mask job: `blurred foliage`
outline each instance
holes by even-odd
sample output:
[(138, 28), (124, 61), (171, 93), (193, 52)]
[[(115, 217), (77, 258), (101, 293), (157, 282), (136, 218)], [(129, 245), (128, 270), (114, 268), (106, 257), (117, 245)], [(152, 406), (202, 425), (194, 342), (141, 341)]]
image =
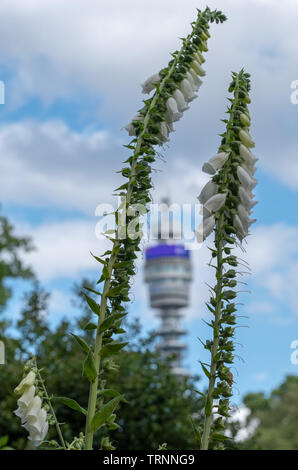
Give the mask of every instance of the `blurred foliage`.
[[(0, 320), (0, 337), (5, 343), (6, 364), (0, 367), (1, 380), (0, 397), (0, 450), (32, 448), (26, 433), (13, 413), (17, 406), (13, 390), (22, 377), (24, 362), (35, 352), (50, 394), (72, 398), (85, 407), (89, 389), (87, 381), (82, 377), (82, 365), (84, 355), (69, 333), (78, 333), (89, 343), (93, 331), (84, 331), (84, 326), (91, 320), (91, 316), (82, 297), (82, 285), (76, 286), (74, 290), (74, 318), (61, 320), (59, 324), (50, 328), (48, 322), (50, 318), (48, 310), (49, 294), (35, 281), (32, 290), (24, 296), (22, 309), (15, 324), (6, 316)], [(106, 388), (115, 388), (124, 395), (128, 403), (121, 403), (120, 408), (117, 412), (120, 429), (110, 432), (110, 437), (120, 450), (155, 450), (166, 443), (167, 449), (197, 449), (197, 444), (190, 420), (190, 416), (196, 425), (202, 421), (202, 399), (194, 391), (197, 378), (193, 377), (177, 380), (170, 372), (169, 364), (165, 363), (154, 349), (154, 334), (142, 335), (139, 322), (127, 325), (129, 346), (117, 357), (120, 367), (118, 372), (109, 372)], [(245, 396), (243, 403), (250, 411), (244, 427), (256, 420), (260, 423), (250, 437), (240, 443), (226, 442), (227, 448), (250, 449), (298, 449), (298, 376), (290, 376), (266, 398), (265, 393), (251, 393)], [(4, 217), (0, 217), (0, 312), (4, 309), (12, 293), (6, 282), (10, 279), (33, 277), (32, 271), (23, 265), (20, 257), (22, 252), (32, 248), (29, 238), (17, 238), (11, 225)], [(71, 441), (84, 427), (84, 416), (56, 402), (55, 407), (59, 421), (63, 423), (63, 430), (66, 440)], [(230, 436), (235, 437), (241, 428), (240, 423), (229, 423)], [(99, 447), (101, 434), (106, 434), (103, 430), (96, 435), (95, 448)], [(55, 430), (51, 429), (48, 439), (56, 438)]]
[[(193, 449), (197, 447), (195, 436), (190, 423), (190, 416), (201, 416), (197, 413), (201, 408), (201, 399), (194, 391), (194, 378), (177, 379), (170, 373), (169, 365), (161, 360), (159, 354), (154, 351), (154, 335), (142, 336), (138, 322), (128, 325), (128, 337), (132, 340), (129, 348), (122, 352), (118, 360), (120, 367), (118, 372), (109, 371), (106, 388), (115, 388), (124, 394), (128, 403), (121, 403), (118, 415), (119, 429), (109, 434), (118, 449), (157, 449), (160, 444), (167, 442), (168, 449)], [(47, 323), (49, 296), (36, 282), (32, 291), (25, 295), (23, 309), (17, 322), (15, 334), (10, 336), (2, 330), (0, 334), (5, 337), (7, 363), (1, 370), (0, 409), (0, 434), (10, 436), (10, 443), (15, 449), (32, 448), (26, 438), (26, 432), (12, 412), (16, 407), (16, 399), (12, 391), (21, 378), (23, 365), (32, 352), (36, 353), (49, 393), (74, 399), (82, 406), (87, 407), (88, 383), (82, 376), (82, 364), (84, 355), (78, 345), (70, 336), (70, 332), (78, 333), (88, 342), (93, 332), (81, 330), (90, 320), (90, 314), (86, 309), (79, 294), (73, 312), (80, 310), (80, 315), (71, 322), (64, 319), (52, 330)], [(65, 423), (62, 427), (65, 438), (69, 441), (84, 428), (84, 416), (57, 402), (55, 407), (59, 421)], [(95, 448), (99, 447), (101, 432), (96, 437)], [(57, 438), (53, 428), (47, 439)], [(81, 290), (79, 285), (76, 289), (76, 295)]]
[(250, 393), (245, 396), (243, 402), (249, 408), (250, 412), (247, 422), (248, 426), (253, 419), (258, 419), (259, 424), (252, 436), (241, 444), (241, 448), (248, 449), (277, 450), (298, 450), (298, 444), (298, 376), (287, 376), (282, 384), (271, 392), (267, 398), (263, 393)]
[(20, 255), (23, 252), (27, 252), (33, 249), (30, 239), (26, 237), (19, 237), (14, 234), (14, 228), (4, 216), (0, 216), (0, 311), (4, 309), (8, 300), (11, 296), (12, 292), (10, 287), (8, 287), (6, 281), (10, 279), (21, 278), (29, 278), (33, 276), (33, 274), (30, 268), (25, 266), (21, 260)]
[(4, 436), (0, 437), (0, 450), (14, 450), (13, 448), (8, 445), (6, 444), (8, 444), (9, 436), (5, 435), (7, 436)]

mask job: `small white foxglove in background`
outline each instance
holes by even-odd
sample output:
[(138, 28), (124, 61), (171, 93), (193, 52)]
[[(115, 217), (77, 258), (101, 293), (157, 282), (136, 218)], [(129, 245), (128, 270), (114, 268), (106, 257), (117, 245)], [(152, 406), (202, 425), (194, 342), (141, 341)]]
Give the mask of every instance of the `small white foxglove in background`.
[(44, 440), (48, 432), (48, 425), (46, 409), (42, 407), (42, 400), (36, 393), (36, 389), (34, 385), (36, 378), (36, 374), (31, 370), (14, 390), (17, 395), (21, 395), (17, 401), (18, 407), (14, 412), (21, 420), (22, 426), (28, 431), (29, 435), (28, 439), (32, 441), (35, 446), (39, 446)]

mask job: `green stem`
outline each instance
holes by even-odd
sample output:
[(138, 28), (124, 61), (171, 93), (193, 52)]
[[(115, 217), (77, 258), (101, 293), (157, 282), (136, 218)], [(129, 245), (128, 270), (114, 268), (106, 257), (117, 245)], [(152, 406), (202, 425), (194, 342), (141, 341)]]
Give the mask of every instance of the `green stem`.
[(218, 351), (219, 339), (219, 332), (221, 313), (221, 304), (222, 282), (223, 267), (222, 260), (222, 236), (221, 236), (224, 223), (224, 213), (222, 213), (217, 221), (216, 230), (216, 239), (215, 243), (217, 251), (217, 278), (216, 301), (215, 317), (213, 331), (213, 342), (211, 350), (211, 363), (209, 384), (208, 388), (207, 399), (211, 404), (211, 414), (206, 415), (201, 443), (201, 450), (208, 450), (209, 440), (211, 430), (212, 418), (213, 394), (216, 377), (217, 361), (214, 359)]
[(48, 394), (41, 375), (36, 363), (36, 361), (34, 360), (37, 371), (38, 378), (41, 384), (43, 391), (45, 395), (45, 399), (47, 402), (49, 406), (50, 410), (55, 422), (55, 426), (62, 446), (64, 450), (67, 450), (63, 436), (61, 429), (54, 410), (51, 403), (51, 399)]
[[(207, 400), (211, 405), (211, 413), (205, 416), (204, 427), (201, 442), (200, 450), (208, 450), (211, 431), (211, 427), (213, 414), (213, 395), (216, 378), (217, 362), (215, 359), (218, 352), (219, 341), (220, 339), (219, 334), (221, 314), (222, 292), (223, 262), (222, 263), (223, 253), (222, 235), (225, 222), (225, 212), (223, 208), (216, 223), (216, 231), (215, 244), (217, 255), (216, 277), (217, 281), (216, 290), (216, 299), (215, 316), (213, 330), (213, 342), (211, 350), (211, 357), (210, 376), (207, 395)], [(231, 128), (234, 118), (234, 112), (238, 101), (239, 93), (239, 77), (238, 75), (235, 86), (235, 96), (231, 111), (229, 122), (227, 126), (226, 140), (226, 144), (229, 144)], [(226, 165), (223, 177), (223, 182), (226, 183), (228, 175), (228, 165)]]
[[(94, 432), (90, 429), (90, 425), (95, 414), (96, 408), (97, 394), (99, 378), (100, 360), (100, 352), (102, 345), (102, 333), (99, 333), (99, 329), (105, 318), (107, 303), (107, 295), (110, 288), (111, 278), (112, 272), (116, 261), (117, 255), (113, 253), (120, 244), (120, 240), (115, 240), (111, 256), (108, 262), (107, 268), (108, 272), (108, 277), (105, 281), (103, 291), (101, 298), (100, 314), (98, 320), (94, 351), (94, 362), (97, 372), (97, 376), (94, 382), (90, 384), (88, 405), (86, 421), (85, 438), (85, 450), (92, 450)], [(134, 152), (134, 156), (132, 161), (131, 172), (127, 189), (127, 193), (126, 206), (129, 207), (130, 201), (132, 195), (133, 187), (135, 183), (135, 174), (139, 153), (143, 140), (143, 136), (147, 131), (147, 127), (149, 123), (151, 110), (154, 108), (165, 85), (166, 81), (172, 74), (182, 54), (189, 43), (193, 35), (193, 33), (201, 18), (201, 14), (199, 14), (192, 33), (188, 36), (183, 45), (183, 46), (175, 58), (167, 74), (163, 79), (158, 90), (154, 95), (144, 119), (143, 130), (137, 138), (137, 143)]]

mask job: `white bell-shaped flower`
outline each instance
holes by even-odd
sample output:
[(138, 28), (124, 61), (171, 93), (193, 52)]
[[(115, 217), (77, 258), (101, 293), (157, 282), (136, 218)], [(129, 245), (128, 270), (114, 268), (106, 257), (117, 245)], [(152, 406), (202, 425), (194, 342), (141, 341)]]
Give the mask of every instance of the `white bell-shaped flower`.
[(217, 170), (218, 170), (224, 165), (226, 161), (229, 156), (229, 154), (224, 152), (220, 152), (211, 158), (208, 162), (204, 163), (203, 168), (202, 166), (202, 171), (209, 174), (215, 174)]
[(188, 72), (191, 75), (194, 82), (197, 88), (198, 89), (202, 84), (203, 83), (199, 76), (197, 74), (192, 67), (191, 67)]
[(199, 52), (197, 51), (193, 53), (193, 56), (196, 61), (197, 61), (201, 66), (203, 62), (202, 59), (202, 55), (199, 55)]
[(211, 180), (204, 186), (200, 193), (198, 197), (198, 199), (201, 204), (206, 204), (204, 203), (218, 192), (218, 186)]
[(42, 399), (37, 395), (35, 396), (36, 389), (33, 384), (36, 377), (32, 370), (21, 382), (15, 390), (18, 394), (22, 393), (21, 397), (17, 401), (18, 405), (18, 409), (13, 412), (21, 419), (22, 426), (30, 433), (28, 439), (32, 440), (36, 446), (42, 443), (48, 431), (47, 412), (42, 406)]
[(244, 227), (247, 225), (248, 225), (250, 219), (248, 211), (246, 209), (243, 204), (240, 203), (237, 208), (238, 214), (241, 220)]
[(42, 402), (40, 397), (39, 396), (35, 396), (32, 400), (29, 405), (26, 413), (28, 419), (32, 418), (36, 418), (41, 408)]
[(206, 74), (206, 72), (205, 71), (197, 60), (194, 60), (191, 65), (191, 66), (194, 70), (199, 76), (205, 76)]
[(234, 225), (236, 229), (237, 233), (236, 234), (240, 241), (241, 241), (248, 235), (248, 231), (244, 228), (241, 220), (240, 217), (236, 214), (234, 218)]
[(200, 243), (208, 237), (212, 232), (215, 225), (215, 217), (212, 215), (206, 218), (203, 218), (203, 220), (196, 230), (195, 233), (198, 242)]
[(18, 406), (21, 408), (28, 408), (29, 405), (33, 398), (35, 394), (35, 387), (32, 385), (28, 387), (27, 388), (22, 395), (17, 401)]
[(186, 79), (183, 79), (180, 85), (180, 89), (183, 94), (186, 101), (189, 102), (196, 98), (197, 96), (194, 91), (190, 82), (185, 78)]
[(254, 142), (251, 137), (249, 133), (246, 131), (242, 129), (241, 129), (239, 133), (239, 136), (241, 141), (246, 147), (251, 148), (255, 146)]
[(249, 175), (253, 178), (254, 175), (257, 169), (256, 166), (252, 166), (244, 164), (240, 165), (246, 170)]
[(167, 109), (166, 116), (166, 120), (169, 122), (173, 122), (177, 121), (182, 117), (182, 113), (179, 112), (176, 100), (172, 97), (171, 97), (167, 100), (166, 105)]
[(215, 212), (221, 209), (225, 202), (226, 201), (227, 193), (219, 193), (212, 196), (212, 197), (208, 199), (204, 205), (205, 208), (210, 212)]
[(258, 160), (246, 146), (242, 144), (240, 144), (239, 149), (240, 156), (244, 159), (245, 164), (250, 165), (248, 166), (253, 166), (256, 162)]
[(255, 185), (254, 177), (253, 179), (249, 174), (242, 166), (238, 166), (237, 169), (237, 175), (239, 179), (239, 180), (245, 189), (252, 189)]
[(256, 222), (256, 219), (251, 219), (249, 213), (244, 206), (245, 205), (239, 204), (237, 210), (238, 210), (238, 214), (242, 224), (245, 230), (248, 231), (249, 226)]
[(134, 125), (133, 126), (133, 121), (143, 120), (144, 119), (142, 115), (138, 114), (134, 116), (130, 123), (125, 126), (124, 125), (124, 129), (128, 132), (129, 136), (134, 136), (136, 135), (136, 131)]
[(189, 108), (189, 107), (186, 102), (182, 93), (179, 89), (176, 89), (173, 93), (173, 97), (175, 100), (176, 101), (179, 112), (183, 112)]
[(198, 86), (196, 84), (195, 80), (194, 80), (192, 75), (189, 70), (188, 72), (187, 70), (186, 74), (186, 78), (189, 82), (190, 83), (193, 90), (195, 93), (198, 89)]
[(169, 128), (166, 122), (164, 121), (162, 121), (159, 125), (160, 131), (160, 135), (162, 143), (163, 142), (167, 142), (169, 139), (168, 140), (169, 132)]
[(14, 390), (15, 393), (19, 395), (23, 394), (23, 393), (26, 389), (34, 384), (36, 377), (35, 373), (32, 371), (30, 371), (26, 376)]
[(147, 94), (148, 94), (155, 88), (154, 85), (156, 83), (160, 81), (160, 77), (159, 73), (156, 73), (151, 76), (141, 85), (142, 87), (142, 93)]
[(28, 408), (19, 406), (13, 413), (18, 417), (21, 419), (21, 423), (24, 424), (26, 422), (27, 418), (26, 411), (27, 409)]
[(34, 441), (33, 442), (35, 446), (39, 446), (44, 440), (47, 434), (48, 430), (47, 414), (45, 410), (45, 409), (42, 408), (36, 418), (28, 420), (24, 426), (25, 429), (29, 432), (29, 436), (28, 439), (32, 441)]
[(257, 203), (257, 201), (253, 201), (252, 193), (244, 188), (244, 187), (240, 185), (239, 190), (239, 196), (242, 203), (247, 210), (251, 210)]
[(245, 127), (249, 127), (250, 125), (250, 120), (249, 116), (245, 113), (241, 113), (240, 116), (240, 120), (241, 124), (245, 126)]

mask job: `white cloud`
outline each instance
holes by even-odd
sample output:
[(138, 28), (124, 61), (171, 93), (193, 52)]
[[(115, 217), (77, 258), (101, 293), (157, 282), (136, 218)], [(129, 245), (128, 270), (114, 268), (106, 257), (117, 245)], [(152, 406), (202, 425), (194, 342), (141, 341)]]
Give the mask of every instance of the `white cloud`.
[(108, 243), (106, 240), (98, 240), (95, 235), (95, 221), (91, 220), (78, 220), (67, 220), (62, 222), (48, 223), (35, 227), (26, 226), (22, 226), (20, 232), (26, 233), (32, 237), (36, 250), (24, 255), (24, 259), (32, 265), (39, 278), (44, 281), (68, 277), (73, 279), (87, 270), (102, 270), (98, 263), (92, 258), (90, 251), (100, 256), (107, 249)]
[(58, 121), (50, 121), (43, 123), (25, 121), (20, 123), (8, 124), (0, 128), (0, 150), (1, 154), (0, 167), (1, 174), (6, 175), (2, 180), (0, 192), (0, 198), (4, 203), (9, 202), (32, 206), (43, 206), (48, 205), (60, 208), (83, 210), (93, 216), (96, 206), (100, 203), (111, 202), (111, 193), (120, 180), (113, 167), (119, 167), (119, 161), (125, 152), (121, 147), (119, 140), (105, 131), (92, 131), (74, 132), (63, 123)]
[[(48, 103), (58, 97), (75, 98), (88, 94), (101, 99), (100, 114), (103, 121), (118, 129), (131, 116), (141, 104), (140, 84), (146, 76), (164, 66), (170, 57), (169, 53), (179, 46), (179, 36), (186, 35), (197, 8), (197, 1), (190, 0), (185, 4), (177, 0), (151, 1), (149, 9), (147, 4), (134, 0), (97, 3), (91, 0), (56, 0), (24, 1), (2, 0), (0, 7), (0, 38), (2, 63), (10, 68), (13, 82), (9, 81), (7, 107), (37, 96)], [(225, 25), (212, 25), (212, 36), (206, 64), (207, 76), (198, 102), (194, 103), (182, 122), (176, 126), (179, 131), (172, 141), (176, 148), (175, 155), (171, 155), (171, 150), (166, 152), (170, 164), (182, 156), (186, 162), (195, 162), (199, 169), (203, 159), (215, 151), (219, 141), (216, 135), (223, 129), (220, 120), (224, 115), (227, 91), (231, 69), (236, 70), (244, 66), (252, 73), (252, 101), (253, 133), (257, 143), (257, 152), (265, 169), (287, 184), (298, 188), (298, 175), (296, 159), (297, 135), (292, 123), (297, 120), (297, 107), (290, 104), (290, 83), (296, 78), (296, 21), (298, 6), (296, 0), (275, 1), (228, 0), (224, 3), (212, 0), (208, 4), (213, 8), (222, 8), (229, 18)], [(285, 165), (280, 168), (281, 154)]]
[[(280, 223), (269, 226), (260, 226), (252, 230), (252, 234), (248, 241), (246, 258), (249, 262), (252, 269), (252, 276), (250, 276), (252, 284), (252, 289), (258, 289), (256, 295), (262, 295), (262, 299), (258, 298), (246, 307), (246, 311), (258, 313), (272, 313), (273, 320), (281, 324), (286, 324), (297, 316), (298, 304), (297, 296), (298, 282), (298, 247), (297, 243), (298, 231), (298, 226), (289, 226), (283, 223)], [(277, 318), (274, 313), (280, 303), (283, 305), (282, 316)]]
[(297, 244), (298, 228), (289, 226), (282, 222), (267, 226), (260, 226), (253, 228), (251, 236), (248, 237), (247, 254), (247, 259), (255, 275), (256, 274), (261, 274), (265, 271), (269, 271), (279, 266), (286, 267), (293, 258), (293, 254), (297, 254), (298, 248)]
[(250, 410), (244, 405), (240, 405), (242, 406), (237, 407), (233, 413), (230, 419), (231, 422), (238, 422), (242, 428), (238, 432), (235, 438), (235, 442), (240, 442), (245, 440), (251, 436), (254, 432), (259, 424), (259, 420), (255, 418), (250, 420), (248, 420), (250, 414)]
[(247, 304), (245, 307), (245, 312), (249, 314), (253, 314), (262, 315), (272, 314), (276, 309), (276, 305), (272, 302), (264, 300), (257, 300)]

